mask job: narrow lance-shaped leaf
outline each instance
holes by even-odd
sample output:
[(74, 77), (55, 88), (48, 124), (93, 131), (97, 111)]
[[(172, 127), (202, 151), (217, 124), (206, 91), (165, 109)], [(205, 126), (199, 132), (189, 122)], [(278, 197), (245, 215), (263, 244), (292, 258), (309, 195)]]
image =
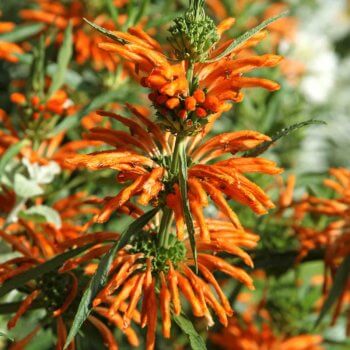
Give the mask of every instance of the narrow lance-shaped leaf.
[(88, 23), (91, 26), (102, 34), (108, 37), (113, 40), (118, 42), (123, 45), (130, 43), (124, 39), (120, 38), (116, 35), (115, 36), (115, 32), (111, 31), (100, 26), (92, 22), (85, 18), (84, 17), (84, 21)]
[(12, 290), (23, 286), (24, 284), (33, 279), (36, 279), (46, 273), (50, 272), (59, 268), (64, 262), (90, 248), (93, 244), (89, 244), (84, 246), (74, 249), (68, 251), (62, 254), (58, 255), (52, 259), (47, 261), (46, 262), (35, 267), (20, 274), (15, 276), (9, 280), (3, 283), (0, 289), (0, 297), (5, 295)]
[(50, 98), (51, 95), (61, 87), (64, 82), (66, 72), (70, 61), (72, 56), (73, 49), (72, 26), (71, 21), (65, 31), (63, 43), (58, 53), (57, 66), (56, 70), (52, 78), (52, 82), (48, 92), (47, 98)]
[(8, 32), (0, 35), (0, 41), (13, 42), (21, 42), (32, 36), (37, 34), (44, 28), (44, 24), (40, 23), (34, 23), (36, 24), (24, 25), (17, 26), (10, 32)]
[(186, 148), (183, 141), (180, 146), (179, 153), (179, 160), (180, 158), (179, 167), (179, 182), (182, 204), (184, 213), (184, 217), (190, 241), (193, 256), (195, 264), (196, 272), (198, 272), (197, 257), (197, 252), (195, 238), (195, 232), (193, 220), (189, 205), (188, 197), (187, 184), (187, 161)]
[(103, 257), (100, 262), (96, 271), (83, 295), (76, 314), (71, 328), (67, 337), (64, 349), (67, 348), (79, 331), (82, 325), (88, 317), (92, 308), (92, 303), (94, 299), (107, 282), (108, 273), (116, 253), (127, 244), (132, 236), (139, 233), (142, 229), (155, 215), (160, 210), (160, 206), (147, 212), (132, 223), (121, 237)]
[(288, 127), (281, 130), (273, 136), (272, 136), (270, 141), (266, 141), (249, 151), (244, 153), (243, 157), (256, 157), (263, 153), (273, 144), (278, 140), (283, 137), (288, 135), (288, 134), (301, 128), (306, 126), (318, 124), (323, 125), (327, 124), (323, 121), (317, 120), (309, 120), (300, 123), (294, 124)]
[(350, 277), (350, 256), (347, 256), (342, 263), (338, 269), (336, 274), (334, 280), (332, 287), (326, 300), (324, 303), (319, 316), (316, 322), (315, 327), (317, 327), (321, 321), (331, 308), (334, 303), (338, 300), (346, 287), (348, 281)]
[(191, 321), (189, 320), (182, 314), (183, 315), (173, 315), (173, 318), (176, 323), (181, 329), (189, 338), (190, 345), (192, 350), (206, 350), (206, 346), (204, 341), (200, 335), (198, 334), (193, 325)]
[(32, 93), (31, 89), (36, 93), (42, 96), (44, 91), (45, 83), (45, 39), (44, 35), (41, 35), (39, 41), (38, 46), (34, 50), (34, 58), (32, 64), (31, 71), (31, 75), (32, 79), (31, 82), (31, 86), (28, 86), (28, 93)]
[(215, 57), (206, 61), (206, 63), (210, 63), (215, 62), (230, 54), (231, 52), (241, 45), (242, 45), (256, 34), (267, 27), (267, 26), (281, 18), (287, 16), (289, 12), (284, 12), (274, 17), (268, 19), (263, 22), (259, 25), (245, 33), (236, 39), (221, 53)]
[(150, 0), (143, 0), (140, 7), (135, 19), (134, 24), (134, 25), (138, 23), (142, 18), (145, 14), (147, 8), (150, 2)]
[(112, 247), (109, 252), (104, 255), (99, 264), (96, 272), (92, 278), (87, 289), (85, 291), (82, 298), (77, 311), (74, 318), (73, 323), (71, 327), (65, 343), (64, 349), (66, 349), (73, 340), (77, 334), (85, 320), (87, 319), (91, 311), (92, 302), (98, 293), (103, 287), (106, 284), (109, 270), (113, 261), (115, 255), (118, 249), (118, 243), (115, 243)]
[(117, 26), (118, 24), (118, 7), (114, 4), (113, 0), (104, 0), (106, 7), (109, 13), (110, 14), (113, 21)]

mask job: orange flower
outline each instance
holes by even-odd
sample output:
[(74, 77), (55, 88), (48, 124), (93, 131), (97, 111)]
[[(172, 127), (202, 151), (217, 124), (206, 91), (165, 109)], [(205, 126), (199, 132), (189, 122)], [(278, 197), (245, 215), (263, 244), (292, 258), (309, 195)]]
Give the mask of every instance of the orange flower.
[[(115, 70), (119, 60), (98, 48), (98, 44), (102, 41), (101, 38), (89, 29), (83, 20), (84, 17), (90, 17), (90, 15), (82, 2), (77, 0), (69, 1), (67, 5), (60, 3), (53, 4), (51, 0), (36, 0), (38, 8), (20, 10), (20, 15), (23, 20), (27, 21), (44, 23), (48, 26), (53, 25), (60, 31), (56, 39), (60, 43), (63, 39), (63, 33), (70, 21), (73, 26), (73, 37), (76, 55), (76, 60), (78, 64), (83, 64), (91, 59), (95, 69), (100, 70), (106, 67), (110, 72)], [(100, 16), (95, 20), (99, 25), (103, 25), (109, 29), (114, 29), (115, 26), (113, 21), (109, 20), (104, 16)], [(120, 17), (119, 19), (122, 23), (126, 18)]]
[[(162, 133), (158, 126), (136, 108), (128, 105), (136, 119), (128, 119), (116, 114), (105, 112), (99, 113), (117, 120), (129, 127), (132, 136), (123, 131), (119, 131), (102, 128), (93, 128), (86, 137), (95, 141), (103, 141), (116, 148), (113, 150), (103, 151), (90, 154), (79, 154), (69, 157), (66, 161), (67, 166), (74, 167), (85, 167), (92, 170), (107, 168), (119, 171), (117, 178), (121, 184), (131, 179), (131, 184), (122, 189), (115, 197), (107, 200), (101, 213), (95, 220), (99, 222), (105, 222), (113, 212), (125, 204), (133, 197), (138, 196), (138, 204), (145, 205), (152, 203), (156, 206), (166, 187), (168, 190), (165, 201), (174, 212), (179, 237), (183, 237), (183, 221), (180, 193), (176, 183), (169, 188), (172, 180), (168, 158), (172, 155), (170, 136)], [(252, 158), (232, 157), (225, 160), (213, 162), (218, 158), (228, 153), (233, 154), (249, 150), (270, 138), (257, 132), (249, 131), (241, 131), (218, 135), (208, 141), (198, 145), (199, 138), (192, 140), (188, 147), (188, 155), (194, 165), (189, 167), (188, 176), (189, 199), (194, 218), (201, 228), (202, 238), (208, 237), (208, 230), (205, 226), (203, 212), (203, 208), (208, 205), (208, 195), (219, 209), (230, 219), (236, 228), (241, 228), (241, 224), (225, 199), (226, 196), (244, 205), (248, 205), (256, 214), (264, 214), (274, 206), (265, 193), (256, 185), (245, 177), (243, 173), (256, 173), (277, 174), (281, 172), (274, 162), (261, 158)], [(145, 132), (144, 127), (148, 129), (149, 133)]]
[(52, 115), (61, 115), (72, 114), (75, 110), (72, 105), (73, 105), (72, 101), (68, 97), (67, 93), (63, 90), (58, 90), (46, 101), (41, 101), (38, 95), (34, 95), (29, 98), (21, 93), (17, 92), (11, 94), (11, 101), (21, 107), (31, 108), (33, 111), (33, 118), (37, 120), (41, 114), (45, 118), (43, 119), (48, 119), (52, 117)]
[(16, 63), (20, 60), (19, 59), (16, 55), (21, 54), (24, 52), (22, 48), (16, 44), (10, 42), (0, 41), (0, 60), (4, 60), (12, 63)]
[[(19, 319), (37, 302), (46, 312), (47, 316), (51, 318), (57, 329), (57, 349), (63, 349), (67, 334), (66, 324), (71, 324), (72, 311), (76, 310), (76, 303), (81, 297), (83, 292), (77, 281), (83, 277), (85, 267), (86, 274), (90, 272), (89, 266), (94, 260), (99, 258), (111, 248), (111, 243), (102, 245), (103, 242), (118, 239), (119, 233), (104, 233), (84, 234), (80, 226), (76, 227), (70, 222), (70, 218), (80, 215), (93, 212), (93, 208), (86, 207), (81, 199), (82, 195), (78, 195), (58, 201), (55, 205), (56, 210), (61, 210), (63, 223), (61, 229), (49, 224), (40, 225), (20, 220), (18, 224), (9, 225), (5, 231), (0, 230), (0, 235), (3, 240), (11, 245), (14, 251), (21, 256), (9, 260), (4, 263), (0, 264), (0, 283), (6, 282), (26, 271), (36, 267), (62, 253), (67, 252), (73, 247), (78, 248), (92, 243), (92, 248), (86, 249), (82, 255), (67, 260), (61, 267), (59, 271), (51, 271), (40, 276), (20, 287), (25, 287), (28, 294), (21, 302), (17, 311), (7, 324), (9, 329), (15, 327)], [(97, 307), (87, 319), (92, 325), (98, 329), (109, 348), (114, 349), (118, 348), (111, 329), (94, 316), (94, 314), (106, 319), (114, 326), (124, 331), (131, 345), (138, 346), (139, 342), (135, 332), (130, 326), (127, 330), (123, 329), (122, 316), (118, 313), (111, 317), (106, 307)], [(23, 348), (41, 328), (37, 327), (33, 332), (23, 339), (13, 344), (13, 348)], [(141, 316), (136, 311), (129, 314), (130, 318), (138, 324)], [(125, 312), (126, 305), (122, 304), (119, 312)], [(74, 342), (71, 342), (69, 349), (75, 349)]]
[[(281, 56), (271, 55), (240, 57), (242, 50), (255, 45), (265, 37), (265, 32), (259, 33), (243, 44), (216, 62), (208, 63), (194, 63), (194, 78), (196, 82), (196, 87), (205, 95), (199, 100), (191, 95), (190, 86), (192, 82), (187, 80), (188, 63), (184, 61), (176, 63), (165, 55), (160, 45), (146, 33), (138, 28), (129, 28), (128, 33), (118, 32), (111, 32), (112, 35), (118, 38), (118, 42), (106, 42), (99, 45), (102, 49), (117, 54), (135, 65), (135, 70), (139, 74), (141, 85), (151, 88), (152, 93), (148, 96), (161, 115), (167, 115), (170, 130), (171, 122), (179, 122), (179, 117), (184, 120), (208, 117), (212, 114), (225, 111), (229, 108), (226, 101), (240, 102), (244, 95), (239, 91), (243, 88), (260, 87), (273, 91), (279, 89), (279, 84), (262, 78), (244, 77), (243, 74), (260, 67), (274, 67), (281, 61)], [(216, 32), (220, 35), (233, 24), (234, 20), (229, 18), (218, 25)], [(233, 40), (229, 40), (223, 43), (216, 49), (211, 52), (209, 59), (213, 58), (226, 49)], [(185, 115), (183, 111), (192, 112)]]
[[(251, 289), (254, 289), (251, 277), (241, 268), (233, 266), (217, 255), (221, 253), (227, 253), (241, 258), (251, 268), (253, 264), (249, 256), (242, 248), (252, 248), (256, 246), (259, 237), (246, 231), (233, 229), (229, 222), (208, 219), (207, 224), (210, 230), (211, 242), (202, 241), (197, 230), (198, 265), (199, 275), (195, 274), (191, 268), (194, 264), (188, 239), (182, 242), (171, 236), (168, 248), (157, 248), (156, 235), (151, 231), (146, 231), (132, 241), (124, 248), (118, 252), (111, 269), (109, 281), (106, 286), (97, 296), (93, 303), (95, 308), (102, 304), (109, 308), (111, 316), (120, 311), (123, 301), (127, 306), (123, 318), (124, 328), (129, 329), (130, 315), (136, 308), (138, 304), (142, 299), (141, 316), (141, 327), (148, 326), (146, 348), (150, 350), (154, 348), (157, 314), (159, 309), (162, 319), (162, 333), (165, 338), (170, 338), (171, 314), (179, 315), (182, 309), (181, 294), (191, 306), (194, 317), (204, 317), (210, 327), (214, 322), (210, 310), (213, 310), (220, 322), (226, 326), (228, 321), (227, 317), (231, 316), (233, 312), (227, 299), (213, 273), (217, 270), (239, 281)], [(159, 291), (155, 288), (159, 284)]]
[[(22, 48), (18, 45), (14, 43), (10, 42), (2, 41), (0, 39), (0, 60), (4, 60), (9, 62), (16, 63), (19, 61), (18, 54), (22, 54), (24, 52)], [(0, 34), (2, 33), (6, 33), (12, 31), (15, 27), (15, 23), (11, 22), (0, 22)]]
[(327, 250), (326, 257), (328, 263), (335, 264), (342, 258), (350, 254), (347, 242), (350, 238), (350, 218), (349, 214), (350, 210), (350, 171), (344, 168), (330, 169), (330, 174), (334, 176), (335, 180), (327, 178), (324, 182), (325, 185), (335, 191), (337, 195), (335, 199), (320, 198), (313, 196), (308, 196), (300, 204), (303, 208), (304, 217), (308, 213), (315, 215), (326, 216), (331, 220), (323, 230), (317, 230), (301, 225), (297, 227), (297, 231), (302, 247), (303, 255), (312, 249), (325, 247)]
[(252, 158), (232, 157), (219, 161), (217, 159), (228, 153), (233, 155), (239, 152), (247, 151), (270, 138), (255, 131), (238, 131), (240, 132), (227, 133), (218, 135), (196, 146), (196, 139), (190, 147), (190, 156), (194, 165), (189, 168), (188, 173), (189, 203), (193, 211), (193, 215), (201, 228), (201, 234), (202, 238), (207, 237), (207, 229), (204, 224), (203, 217), (203, 208), (208, 205), (207, 194), (219, 209), (232, 223), (237, 229), (242, 228), (237, 217), (228, 204), (225, 198), (232, 199), (241, 204), (249, 206), (255, 213), (260, 215), (267, 213), (267, 210), (273, 208), (274, 205), (262, 189), (246, 178), (243, 174), (248, 173), (263, 173), (272, 175), (280, 173), (282, 170), (276, 166), (274, 162), (261, 158)]
[(321, 345), (322, 341), (322, 337), (318, 335), (305, 334), (287, 337), (282, 337), (274, 334), (274, 333), (267, 323), (264, 323), (261, 330), (255, 325), (251, 317), (246, 314), (243, 316), (244, 320), (241, 324), (236, 318), (230, 318), (228, 328), (223, 328), (220, 332), (210, 334), (210, 340), (221, 349), (226, 350), (308, 350), (320, 350), (324, 349)]
[(130, 129), (132, 136), (124, 131), (114, 130), (103, 128), (93, 128), (86, 138), (96, 141), (102, 141), (114, 147), (116, 150), (97, 152), (88, 155), (82, 154), (77, 154), (66, 159), (66, 164), (72, 168), (79, 167), (85, 167), (92, 170), (96, 170), (105, 168), (109, 168), (120, 171), (116, 180), (122, 183), (131, 180), (131, 185), (127, 186), (114, 197), (106, 200), (104, 208), (100, 215), (95, 220), (99, 222), (105, 222), (115, 210), (119, 209), (129, 201), (134, 196), (139, 195), (138, 202), (143, 205), (147, 204), (158, 199), (158, 195), (163, 189), (163, 178), (165, 171), (164, 167), (157, 163), (156, 160), (161, 159), (164, 152), (171, 152), (165, 137), (158, 126), (154, 123), (139, 109), (128, 105), (136, 120), (129, 119), (113, 113), (104, 112), (100, 112), (101, 115), (108, 116), (122, 123)]
[[(338, 268), (345, 258), (349, 258), (350, 252), (349, 246), (350, 238), (350, 170), (343, 168), (330, 169), (330, 174), (336, 179), (326, 179), (324, 182), (325, 185), (336, 192), (336, 196), (332, 199), (309, 196), (305, 197), (296, 207), (299, 211), (299, 221), (294, 228), (301, 245), (300, 252), (298, 259), (300, 262), (311, 250), (318, 249), (324, 249), (325, 253), (324, 262), (325, 262), (324, 293), (327, 294), (329, 287), (330, 275), (333, 279)], [(344, 303), (348, 303), (347, 294), (349, 283), (346, 283), (341, 296), (338, 300), (333, 317), (333, 324), (340, 313)], [(309, 213), (314, 217), (323, 218), (326, 222), (324, 228), (316, 228), (307, 224), (300, 219), (306, 218)], [(348, 318), (348, 323), (350, 326), (350, 318)]]

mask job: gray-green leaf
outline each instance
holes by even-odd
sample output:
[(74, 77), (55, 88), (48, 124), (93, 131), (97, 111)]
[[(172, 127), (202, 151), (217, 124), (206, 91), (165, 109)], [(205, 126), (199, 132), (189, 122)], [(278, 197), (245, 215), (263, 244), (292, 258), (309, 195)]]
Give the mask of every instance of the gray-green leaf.
[(50, 207), (45, 205), (39, 205), (30, 208), (20, 213), (20, 216), (29, 218), (34, 216), (35, 217), (39, 216), (37, 217), (44, 219), (44, 221), (54, 224), (57, 228), (60, 228), (62, 224), (60, 215), (57, 211)]
[(14, 179), (14, 190), (19, 197), (25, 198), (29, 198), (34, 197), (40, 195), (44, 193), (43, 189), (33, 180), (28, 179), (24, 176), (22, 174), (16, 173)]

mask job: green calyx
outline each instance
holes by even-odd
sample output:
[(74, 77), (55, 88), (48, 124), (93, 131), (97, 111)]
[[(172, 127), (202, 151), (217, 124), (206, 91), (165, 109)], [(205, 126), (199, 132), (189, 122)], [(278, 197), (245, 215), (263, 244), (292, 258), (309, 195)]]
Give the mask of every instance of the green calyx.
[(185, 260), (186, 254), (186, 249), (183, 242), (179, 241), (176, 236), (171, 234), (169, 237), (168, 247), (166, 248), (163, 246), (159, 247), (157, 244), (157, 235), (149, 232), (144, 232), (144, 234), (138, 236), (131, 242), (132, 248), (130, 248), (129, 252), (134, 254), (139, 253), (144, 253), (144, 259), (151, 258), (152, 268), (152, 273), (158, 274), (159, 272), (163, 272), (167, 273), (169, 269), (169, 260), (175, 268), (179, 263)]
[(219, 36), (214, 22), (210, 17), (206, 15), (203, 6), (203, 1), (191, 1), (190, 6), (183, 16), (175, 18), (174, 23), (170, 28), (171, 38), (168, 39), (173, 48), (174, 48), (176, 57), (181, 60), (188, 60), (193, 63), (205, 61), (207, 58), (211, 49), (219, 39)]

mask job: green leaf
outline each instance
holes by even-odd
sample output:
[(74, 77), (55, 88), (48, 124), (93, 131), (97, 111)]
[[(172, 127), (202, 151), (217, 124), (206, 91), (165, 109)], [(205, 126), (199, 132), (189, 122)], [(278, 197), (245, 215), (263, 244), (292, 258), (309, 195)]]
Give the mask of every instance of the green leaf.
[[(77, 72), (73, 70), (69, 69), (67, 69), (65, 74), (64, 83), (68, 85), (69, 87), (74, 89), (78, 89), (80, 84), (83, 82), (83, 77)], [(47, 74), (52, 78), (56, 73), (58, 69), (58, 64), (54, 63), (50, 63), (47, 67)]]
[(192, 322), (183, 315), (173, 315), (173, 318), (176, 323), (181, 329), (189, 338), (190, 345), (193, 350), (206, 350), (206, 346), (204, 341), (202, 337), (198, 334), (193, 325)]
[(139, 10), (134, 20), (133, 25), (136, 25), (142, 18), (145, 14), (147, 8), (149, 4), (150, 0), (142, 0), (141, 6), (140, 4), (139, 6)]
[(242, 45), (252, 37), (259, 32), (264, 29), (269, 25), (279, 19), (288, 15), (288, 12), (284, 12), (274, 17), (268, 19), (263, 22), (259, 25), (245, 33), (236, 39), (221, 53), (215, 57), (206, 61), (206, 63), (210, 63), (215, 62), (221, 59), (231, 53), (233, 50)]
[(51, 259), (35, 267), (20, 274), (15, 276), (9, 280), (3, 283), (0, 289), (0, 297), (5, 295), (12, 290), (21, 287), (30, 280), (35, 279), (47, 273), (57, 269), (62, 266), (63, 263), (69, 259), (77, 255), (90, 248), (94, 244), (87, 244), (87, 245), (74, 249), (68, 251), (62, 254), (58, 255)]
[(117, 37), (114, 32), (106, 29), (92, 22), (85, 18), (83, 18), (85, 22), (86, 22), (95, 29), (105, 36), (123, 45), (130, 43), (126, 40), (121, 38)]
[(77, 334), (82, 325), (89, 315), (91, 311), (92, 303), (94, 299), (107, 282), (108, 273), (116, 252), (125, 246), (129, 241), (132, 236), (140, 232), (145, 225), (151, 220), (160, 209), (160, 206), (145, 213), (131, 224), (126, 231), (112, 247), (109, 252), (104, 255), (99, 264), (96, 272), (92, 278), (88, 287), (85, 291), (79, 306), (67, 338), (64, 349), (66, 349)]
[(114, 4), (113, 0), (104, 0), (106, 7), (109, 13), (110, 14), (113, 21), (117, 26), (118, 24), (118, 9)]
[(6, 334), (0, 331), (0, 337), (4, 337), (11, 341), (12, 342), (14, 342), (14, 339), (10, 337)]
[(76, 313), (65, 344), (64, 348), (65, 350), (76, 336), (85, 320), (87, 319), (91, 311), (92, 303), (94, 299), (107, 282), (108, 274), (110, 268), (113, 261), (115, 255), (118, 249), (118, 241), (112, 247), (109, 252), (104, 255), (99, 264), (96, 272), (92, 278), (87, 289), (86, 289), (79, 305)]
[(19, 153), (22, 148), (22, 147), (26, 146), (30, 144), (29, 140), (25, 140), (25, 139), (21, 141), (12, 145), (1, 157), (0, 162), (0, 180), (4, 172), (5, 168), (9, 161), (10, 161)]
[(65, 31), (63, 43), (59, 51), (57, 61), (57, 70), (53, 76), (51, 85), (49, 89), (47, 99), (49, 99), (51, 95), (61, 87), (64, 82), (67, 69), (72, 56), (73, 50), (72, 26), (71, 22), (70, 22)]
[(123, 248), (130, 240), (132, 236), (138, 234), (142, 229), (156, 214), (160, 209), (162, 207), (157, 207), (145, 213), (129, 225), (128, 229), (123, 233), (118, 242), (117, 250), (119, 250)]
[(182, 203), (186, 225), (189, 236), (192, 252), (195, 263), (196, 272), (198, 272), (197, 257), (197, 252), (195, 238), (195, 230), (192, 215), (190, 210), (188, 198), (187, 181), (187, 159), (186, 148), (184, 143), (180, 141), (179, 154), (179, 183)]
[(317, 327), (321, 321), (331, 308), (334, 303), (338, 300), (346, 287), (348, 279), (350, 278), (350, 256), (347, 256), (342, 263), (338, 269), (336, 273), (332, 287), (326, 300), (322, 308), (319, 316), (316, 322), (315, 327)]
[(41, 23), (37, 24), (25, 25), (17, 26), (10, 32), (0, 35), (0, 41), (13, 42), (20, 42), (32, 36), (37, 34), (44, 28), (44, 24)]
[(43, 189), (33, 180), (28, 179), (21, 174), (17, 173), (14, 178), (14, 190), (17, 195), (23, 198), (29, 198), (34, 197), (40, 195), (44, 193)]
[(45, 75), (46, 71), (45, 66), (45, 39), (44, 35), (41, 35), (39, 41), (38, 45), (33, 50), (33, 58), (30, 77), (32, 77), (31, 84), (31, 88), (28, 89), (28, 93), (32, 93), (33, 91), (41, 96), (42, 96), (44, 91), (45, 85)]
[(43, 218), (44, 222), (48, 222), (53, 224), (58, 228), (60, 228), (62, 224), (60, 215), (57, 211), (50, 207), (45, 205), (37, 205), (39, 206), (34, 206), (20, 213), (19, 216), (23, 217), (28, 218), (34, 217), (34, 219), (38, 216), (39, 220)]
[(297, 130), (303, 127), (311, 125), (323, 125), (327, 124), (323, 121), (317, 120), (310, 120), (295, 124), (294, 124), (286, 128), (284, 128), (277, 133), (273, 136), (272, 136), (270, 141), (266, 141), (251, 150), (243, 154), (243, 157), (256, 157), (263, 153), (273, 144), (278, 140), (283, 137), (286, 136), (292, 132)]

